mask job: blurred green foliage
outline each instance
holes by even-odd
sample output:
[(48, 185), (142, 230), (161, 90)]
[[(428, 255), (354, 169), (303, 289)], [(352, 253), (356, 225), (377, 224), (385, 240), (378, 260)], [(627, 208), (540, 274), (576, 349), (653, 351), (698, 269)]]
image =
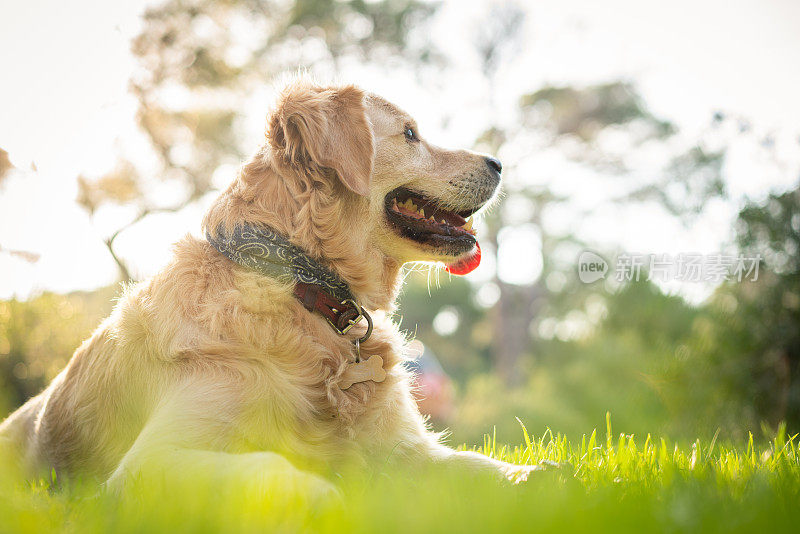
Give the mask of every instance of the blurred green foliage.
[(2, 417), (32, 396), (38, 394), (64, 367), (74, 351), (90, 334), (110, 311), (118, 288), (114, 287), (90, 292), (77, 292), (64, 295), (48, 292), (26, 301), (12, 300), (0, 301), (0, 413)]
[(626, 82), (610, 82), (585, 88), (563, 87), (544, 87), (531, 94), (524, 95), (520, 100), (520, 107), (532, 110), (545, 111), (548, 123), (554, 128), (554, 135), (575, 135), (583, 141), (591, 141), (604, 129), (612, 125), (627, 125), (635, 120), (647, 126), (649, 135), (661, 138), (674, 134), (676, 130), (673, 125), (654, 116), (648, 110), (632, 85)]

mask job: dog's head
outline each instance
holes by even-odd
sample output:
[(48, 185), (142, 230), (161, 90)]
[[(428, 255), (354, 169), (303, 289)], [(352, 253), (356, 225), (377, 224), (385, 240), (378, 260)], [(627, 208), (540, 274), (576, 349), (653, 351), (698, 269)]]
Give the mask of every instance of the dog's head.
[[(280, 174), (302, 176), (311, 181), (311, 188), (328, 186), (346, 207), (338, 214), (342, 232), (366, 233), (383, 254), (400, 262), (419, 261), (442, 261), (452, 273), (462, 274), (475, 268), (480, 260), (480, 253), (472, 223), (472, 215), (492, 200), (500, 181), (501, 165), (498, 160), (466, 150), (446, 150), (433, 145), (424, 138), (413, 118), (396, 106), (376, 95), (368, 94), (353, 86), (337, 87), (320, 87), (299, 81), (286, 89), (269, 121), (268, 132), (270, 157)], [(280, 172), (281, 167), (292, 172)]]

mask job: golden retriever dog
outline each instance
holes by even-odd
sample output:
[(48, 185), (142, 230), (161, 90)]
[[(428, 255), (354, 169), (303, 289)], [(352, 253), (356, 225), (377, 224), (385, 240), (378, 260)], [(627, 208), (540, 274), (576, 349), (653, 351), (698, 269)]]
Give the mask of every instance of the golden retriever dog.
[[(500, 182), (501, 162), (467, 150), (444, 150), (425, 141), (410, 115), (382, 98), (353, 86), (324, 87), (299, 79), (285, 88), (268, 120), (266, 141), (209, 209), (203, 222), (208, 240), (187, 236), (175, 245), (172, 261), (152, 278), (127, 288), (109, 318), (79, 347), (66, 367), (47, 388), (1, 423), (0, 438), (28, 477), (54, 470), (60, 476), (95, 480), (120, 489), (133, 477), (180, 477), (192, 468), (214, 473), (226, 481), (258, 491), (276, 484), (298, 484), (313, 491), (334, 491), (327, 477), (344, 467), (389, 462), (464, 464), (519, 480), (538, 467), (510, 465), (473, 452), (458, 452), (443, 445), (418, 410), (405, 366), (407, 341), (391, 318), (406, 261), (441, 262), (455, 274), (471, 270), (480, 259), (470, 216), (493, 199)], [(269, 275), (232, 260), (210, 242), (240, 227), (270, 229), (342, 281), (354, 298), (341, 304), (355, 315), (341, 323), (335, 304), (320, 313), (317, 289), (298, 294), (299, 280)]]

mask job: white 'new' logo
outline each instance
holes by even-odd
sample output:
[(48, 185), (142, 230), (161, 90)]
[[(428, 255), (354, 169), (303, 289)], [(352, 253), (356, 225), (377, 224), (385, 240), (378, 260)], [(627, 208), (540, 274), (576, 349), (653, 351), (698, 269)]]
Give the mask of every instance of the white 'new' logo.
[(582, 283), (591, 283), (605, 277), (608, 270), (608, 263), (599, 255), (591, 251), (584, 251), (579, 255), (578, 262), (578, 276)]

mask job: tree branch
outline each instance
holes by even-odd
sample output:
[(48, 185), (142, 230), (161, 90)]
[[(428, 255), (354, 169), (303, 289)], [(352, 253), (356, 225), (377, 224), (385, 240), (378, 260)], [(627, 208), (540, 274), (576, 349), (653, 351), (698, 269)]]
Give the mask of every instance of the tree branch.
[(175, 206), (156, 208), (143, 208), (133, 219), (116, 230), (109, 237), (104, 240), (105, 245), (116, 264), (124, 281), (136, 281), (132, 276), (126, 262), (115, 253), (114, 244), (115, 240), (121, 233), (135, 225), (149, 215), (160, 213), (174, 213), (179, 211), (188, 205), (194, 199), (190, 198), (185, 201)]

